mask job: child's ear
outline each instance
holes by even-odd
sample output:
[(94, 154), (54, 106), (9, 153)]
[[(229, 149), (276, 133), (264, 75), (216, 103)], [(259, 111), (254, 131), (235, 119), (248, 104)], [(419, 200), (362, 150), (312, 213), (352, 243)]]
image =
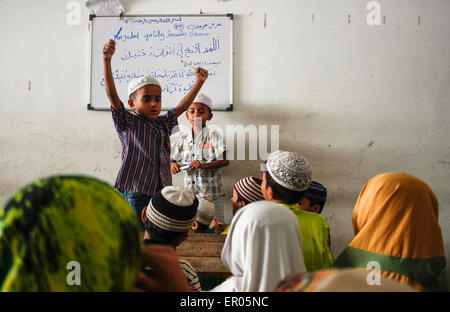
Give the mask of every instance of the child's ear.
[(312, 212), (319, 213), (320, 211), (320, 205), (318, 204), (313, 204), (315, 205), (311, 206)]
[(239, 209), (240, 208), (241, 208), (245, 206), (245, 202), (243, 201), (242, 201), (238, 202)]
[(194, 224), (192, 226), (192, 230), (195, 231), (198, 229), (199, 225), (197, 221), (194, 221)]
[(210, 112), (207, 119), (208, 121), (212, 119), (213, 115), (213, 114), (214, 113)]
[(141, 219), (144, 224), (145, 224), (146, 218), (146, 213), (147, 207), (144, 207), (141, 214)]
[(267, 190), (268, 200), (270, 201), (275, 199), (274, 196), (274, 191), (272, 187), (271, 186), (267, 186)]
[(128, 104), (133, 111), (135, 109), (134, 100), (133, 99), (129, 99), (128, 102)]

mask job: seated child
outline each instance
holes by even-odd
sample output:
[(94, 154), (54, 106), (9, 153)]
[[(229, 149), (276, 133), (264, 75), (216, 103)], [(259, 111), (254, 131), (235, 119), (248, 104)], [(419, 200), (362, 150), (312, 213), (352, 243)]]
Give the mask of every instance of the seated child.
[(199, 204), (196, 219), (192, 227), (193, 232), (200, 233), (215, 233), (209, 226), (214, 218), (215, 212), (215, 208), (213, 200), (206, 196), (201, 196), (197, 195), (197, 199), (199, 200)]
[[(316, 213), (321, 214), (327, 198), (327, 189), (320, 183), (315, 181), (311, 181), (311, 185), (306, 191), (304, 196), (299, 204), (299, 208), (302, 210)], [(328, 233), (329, 239), (329, 248), (331, 253), (331, 238), (330, 233)]]
[(225, 228), (223, 199), (224, 193), (222, 184), (221, 167), (227, 166), (229, 162), (226, 158), (226, 148), (222, 139), (219, 133), (207, 127), (206, 122), (212, 119), (212, 100), (204, 94), (199, 94), (194, 100), (186, 112), (186, 116), (192, 126), (192, 130), (187, 133), (182, 133), (172, 147), (171, 158), (171, 171), (173, 175), (180, 172), (181, 166), (189, 166), (189, 169), (184, 170), (184, 187), (191, 189), (197, 195), (205, 195), (213, 199), (215, 206), (215, 218), (221, 227)]
[[(261, 191), (261, 180), (255, 177), (249, 176), (251, 177), (246, 177), (240, 180), (234, 185), (233, 190), (233, 195), (231, 199), (232, 205), (232, 212), (234, 216), (239, 209), (253, 202), (264, 200), (263, 195)], [(229, 226), (221, 233), (222, 234), (228, 234)]]
[(127, 292), (132, 290), (141, 266), (141, 235), (134, 211), (125, 198), (112, 187), (103, 181), (79, 175), (57, 175), (37, 180), (16, 191), (0, 210), (0, 292)]
[[(237, 212), (232, 221), (229, 234), (225, 241), (221, 258), (225, 266), (233, 275), (225, 281), (221, 283), (210, 291), (215, 292), (272, 292), (282, 279), (306, 271), (302, 253), (302, 242), (297, 220), (292, 212), (273, 202), (261, 201), (251, 204)], [(181, 271), (174, 264), (174, 253), (161, 256), (157, 253), (161, 250), (148, 250), (144, 249), (144, 264), (148, 264), (160, 273), (150, 277), (140, 274), (139, 283), (142, 289), (150, 291), (182, 291), (186, 292), (190, 290), (184, 281), (180, 279)]]
[(336, 259), (335, 268), (366, 268), (371, 261), (377, 261), (382, 275), (388, 278), (411, 286), (420, 291), (426, 291), (449, 292), (450, 277), (446, 265), (445, 247), (439, 217), (439, 202), (433, 190), (425, 182), (414, 176), (403, 172), (388, 172), (373, 177), (363, 187), (357, 199), (352, 216), (352, 221), (355, 237)]
[[(191, 229), (196, 217), (198, 204), (198, 200), (191, 190), (181, 188), (172, 186), (166, 186), (160, 191), (153, 195), (148, 206), (143, 209), (141, 217), (145, 227), (144, 240), (149, 240), (163, 244), (169, 245), (175, 248), (187, 238), (189, 229)], [(185, 259), (180, 257), (179, 260), (189, 285), (193, 291), (202, 291), (197, 273), (190, 263)]]
[(298, 204), (311, 184), (311, 168), (309, 162), (300, 154), (284, 151), (277, 151), (269, 155), (267, 162), (263, 168), (261, 189), (265, 199), (279, 203), (288, 208), (296, 215), (300, 229), (303, 245), (303, 254), (307, 271), (314, 271), (327, 269), (331, 267), (333, 263), (333, 258), (329, 248), (329, 226), (327, 222), (321, 215), (300, 209)]
[(229, 232), (224, 243), (221, 255), (221, 259), (226, 268), (232, 273), (231, 277), (210, 291), (216, 292), (273, 292), (280, 280), (289, 275), (307, 271), (302, 254), (302, 239), (295, 215), (289, 210), (276, 203), (267, 201), (260, 201), (249, 204), (244, 208), (238, 210), (231, 223)]
[(311, 185), (306, 191), (304, 196), (299, 204), (299, 208), (305, 211), (313, 212), (321, 214), (327, 198), (327, 189), (320, 183), (315, 181), (311, 181)]

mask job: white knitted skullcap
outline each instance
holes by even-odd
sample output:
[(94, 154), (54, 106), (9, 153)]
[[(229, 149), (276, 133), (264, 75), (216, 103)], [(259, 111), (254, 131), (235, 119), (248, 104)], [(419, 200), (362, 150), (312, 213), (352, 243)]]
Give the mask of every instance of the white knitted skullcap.
[(161, 86), (159, 82), (156, 78), (149, 76), (144, 76), (142, 77), (133, 79), (129, 84), (128, 87), (128, 96), (129, 96), (134, 92), (140, 88), (146, 85), (156, 85), (160, 87), (161, 89)]
[(310, 165), (306, 158), (299, 154), (286, 151), (277, 151), (272, 153), (268, 156), (267, 165), (266, 163), (267, 170), (272, 178), (280, 185), (292, 191), (302, 191), (308, 189), (311, 183), (312, 170)]
[(206, 196), (201, 196), (197, 195), (197, 197), (199, 201), (199, 205), (198, 207), (196, 221), (200, 223), (205, 225), (209, 225), (212, 221), (214, 219), (215, 213), (215, 206), (213, 200)]
[(174, 205), (179, 206), (191, 206), (193, 203), (195, 199), (195, 195), (191, 190), (187, 188), (183, 188), (175, 186), (168, 186), (164, 188), (161, 191), (162, 196), (169, 202)]
[(213, 106), (213, 104), (212, 99), (204, 94), (203, 93), (199, 93), (195, 99), (194, 99), (193, 103), (200, 103), (204, 104), (210, 108), (211, 110)]

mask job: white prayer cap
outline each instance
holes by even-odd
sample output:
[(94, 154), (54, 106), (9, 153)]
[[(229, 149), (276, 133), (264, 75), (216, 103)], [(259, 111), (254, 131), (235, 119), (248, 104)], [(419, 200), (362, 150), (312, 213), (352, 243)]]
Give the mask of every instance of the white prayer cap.
[(215, 206), (213, 200), (206, 196), (197, 195), (197, 196), (199, 203), (197, 212), (196, 221), (200, 223), (205, 225), (209, 225), (212, 221), (214, 219), (215, 213)]
[(207, 106), (212, 110), (213, 104), (212, 99), (204, 94), (203, 93), (199, 93), (195, 99), (194, 99), (193, 103), (201, 103)]
[(269, 154), (266, 166), (267, 170), (272, 178), (280, 185), (292, 191), (304, 191), (311, 185), (312, 170), (310, 165), (306, 158), (299, 154), (286, 151), (277, 151)]
[(133, 79), (129, 84), (128, 87), (128, 97), (137, 90), (142, 87), (146, 85), (156, 85), (160, 87), (161, 89), (161, 86), (159, 82), (156, 78), (149, 76), (144, 76), (142, 77)]

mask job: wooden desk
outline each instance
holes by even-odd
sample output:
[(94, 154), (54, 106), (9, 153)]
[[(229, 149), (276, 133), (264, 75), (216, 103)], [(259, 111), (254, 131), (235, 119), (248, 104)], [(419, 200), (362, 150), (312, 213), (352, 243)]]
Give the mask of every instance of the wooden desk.
[(231, 274), (226, 268), (220, 258), (223, 245), (227, 235), (217, 234), (207, 234), (191, 232), (186, 240), (176, 248), (178, 255), (184, 258), (191, 263), (198, 273), (199, 277), (206, 277), (214, 275), (220, 277), (220, 276), (224, 277)]

